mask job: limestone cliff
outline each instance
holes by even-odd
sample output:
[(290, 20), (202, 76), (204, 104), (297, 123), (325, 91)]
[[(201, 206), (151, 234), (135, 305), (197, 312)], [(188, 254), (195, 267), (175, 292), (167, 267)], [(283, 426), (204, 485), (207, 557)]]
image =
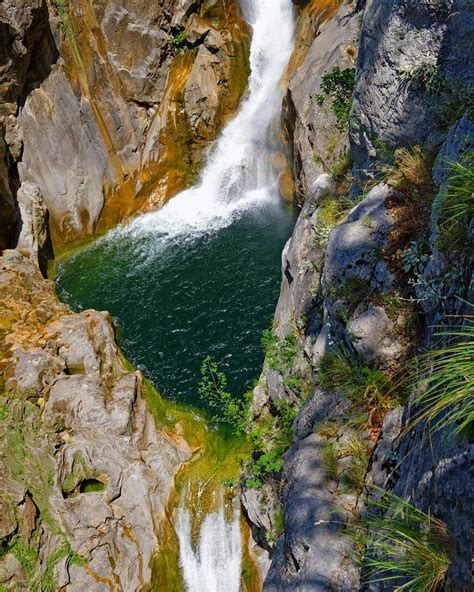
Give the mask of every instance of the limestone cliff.
[(113, 325), (108, 314), (94, 311), (73, 314), (57, 300), (52, 283), (43, 279), (33, 260), (17, 251), (6, 251), (0, 261), (0, 296), (3, 308), (0, 327), (1, 377), (0, 420), (0, 503), (1, 509), (0, 534), (2, 545), (0, 560), (0, 585), (9, 590), (129, 591), (138, 590), (151, 580), (151, 558), (157, 550), (168, 497), (173, 489), (174, 474), (191, 454), (178, 429), (162, 417), (159, 426), (146, 406), (143, 376), (129, 369), (115, 345)]
[[(292, 236), (283, 253), (281, 291), (274, 322), (273, 339), (253, 401), (254, 421), (258, 423), (273, 415), (278, 428), (290, 408), (298, 410), (293, 425), (293, 442), (285, 456), (282, 473), (269, 472), (260, 490), (244, 486), (243, 503), (257, 543), (268, 553), (269, 562), (261, 559), (266, 591), (394, 590), (394, 582), (367, 583), (367, 574), (355, 564), (356, 549), (348, 531), (367, 511), (375, 484), (441, 519), (450, 539), (447, 590), (469, 591), (471, 583), (472, 476), (468, 473), (472, 446), (468, 437), (458, 438), (452, 426), (437, 431), (424, 422), (408, 430), (418, 409), (402, 378), (413, 356), (441, 346), (434, 326), (454, 324), (453, 315), (468, 315), (473, 298), (472, 209), (464, 216), (456, 238), (441, 242), (440, 209), (447, 193), (454, 163), (473, 163), (472, 91), (474, 71), (470, 58), (462, 60), (473, 21), (472, 3), (388, 1), (346, 4), (331, 12), (325, 3), (299, 2), (299, 34), (294, 60), (300, 67), (290, 74), (285, 106), (285, 121), (294, 178), (304, 205)], [(310, 8), (325, 6), (317, 26), (311, 29)], [(352, 80), (345, 114), (339, 107)], [(283, 511), (284, 532), (275, 527)]]
[(5, 50), (2, 93), (3, 161), (5, 170), (2, 203), (4, 245), (14, 245), (21, 225), (16, 193), (22, 184), (28, 187), (22, 195), (34, 193), (48, 211), (53, 244), (57, 246), (98, 233), (138, 211), (157, 206), (195, 180), (202, 164), (204, 149), (237, 107), (247, 81), (249, 32), (234, 0), (217, 4), (205, 1), (165, 0), (156, 3), (124, 2), (79, 2), (28, 0), (21, 2), (4, 2), (1, 8), (6, 34), (1, 40), (10, 46)]

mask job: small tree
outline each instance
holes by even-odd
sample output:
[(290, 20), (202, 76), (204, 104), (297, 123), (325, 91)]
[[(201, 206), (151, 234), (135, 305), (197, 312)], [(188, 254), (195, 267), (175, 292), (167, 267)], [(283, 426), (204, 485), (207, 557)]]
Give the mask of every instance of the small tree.
[(243, 433), (248, 423), (249, 411), (249, 405), (247, 400), (236, 399), (227, 389), (227, 377), (219, 368), (217, 362), (208, 355), (203, 361), (200, 371), (201, 377), (198, 390), (200, 399), (210, 410), (212, 414), (211, 423), (216, 426), (222, 424), (228, 424), (238, 433)]

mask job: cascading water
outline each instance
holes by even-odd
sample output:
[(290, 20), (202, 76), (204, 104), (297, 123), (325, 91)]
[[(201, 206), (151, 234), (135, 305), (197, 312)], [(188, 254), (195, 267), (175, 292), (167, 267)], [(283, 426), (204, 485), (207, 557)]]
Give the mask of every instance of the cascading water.
[(183, 502), (178, 512), (177, 530), (180, 546), (180, 561), (183, 573), (186, 589), (191, 592), (240, 592), (242, 544), (240, 529), (240, 517), (238, 499), (234, 498), (232, 505), (230, 520), (226, 520), (223, 496), (221, 497), (219, 510), (207, 514), (200, 528), (198, 544), (195, 548), (192, 544), (192, 530), (191, 515)]
[[(142, 217), (132, 225), (131, 232), (162, 231), (166, 235), (186, 232), (191, 234), (205, 232), (227, 225), (245, 209), (258, 206), (259, 202), (275, 198), (277, 192), (276, 179), (269, 158), (269, 138), (270, 126), (279, 113), (281, 102), (280, 81), (291, 54), (294, 26), (291, 0), (243, 0), (242, 9), (253, 29), (250, 59), (251, 71), (248, 97), (244, 102), (238, 115), (225, 128), (205, 169), (199, 185), (181, 194), (158, 212)], [(240, 592), (242, 548), (238, 504), (234, 499), (234, 508), (230, 521), (226, 520), (223, 500), (218, 510), (208, 514), (201, 525), (197, 544), (193, 545), (190, 513), (183, 502), (178, 513), (177, 530), (180, 546), (180, 560), (187, 592)]]
[(160, 210), (141, 216), (127, 226), (118, 228), (116, 232), (141, 236), (145, 233), (153, 233), (155, 240), (155, 249), (169, 245), (170, 239), (177, 238), (181, 239), (211, 232), (231, 224), (234, 219), (250, 208), (258, 207), (259, 203), (274, 199), (277, 192), (277, 179), (270, 162), (269, 137), (270, 127), (280, 112), (282, 96), (279, 85), (293, 48), (294, 18), (291, 0), (241, 0), (243, 12), (253, 30), (250, 57), (251, 71), (248, 94), (237, 115), (224, 129), (209, 158), (198, 185), (183, 192), (171, 200)]

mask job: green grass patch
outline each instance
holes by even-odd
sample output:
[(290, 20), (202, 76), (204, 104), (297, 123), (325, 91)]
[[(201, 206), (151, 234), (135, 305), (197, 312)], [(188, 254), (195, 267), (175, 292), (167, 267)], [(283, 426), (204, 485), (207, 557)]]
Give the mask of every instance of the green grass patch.
[(436, 592), (441, 590), (450, 564), (448, 549), (449, 543), (449, 534), (445, 525), (442, 521), (424, 512), (393, 494), (381, 491), (377, 492), (383, 495), (380, 501), (370, 501), (368, 514), (360, 527), (352, 527), (349, 531), (353, 536), (360, 550), (360, 563), (364, 570), (366, 581), (371, 583), (382, 582), (388, 583), (391, 589), (400, 592)]
[(397, 401), (393, 384), (388, 376), (381, 371), (364, 366), (354, 359), (337, 352), (329, 352), (320, 360), (319, 379), (322, 386), (326, 388), (337, 389), (352, 402), (365, 407), (369, 406), (385, 412), (392, 408)]
[(438, 226), (439, 233), (437, 241), (437, 245), (441, 250), (446, 251), (458, 245), (462, 245), (466, 242), (469, 224), (474, 215), (474, 153), (470, 152), (463, 157), (459, 162), (452, 163), (447, 184), (447, 188), (439, 209)]
[(415, 389), (423, 392), (414, 399), (414, 405), (419, 408), (409, 426), (408, 430), (425, 420), (431, 423), (434, 430), (454, 425), (456, 433), (466, 433), (473, 429), (474, 417), (474, 319), (467, 317), (461, 325), (445, 328), (436, 334), (450, 342), (445, 347), (427, 353), (417, 359), (414, 368), (412, 381)]

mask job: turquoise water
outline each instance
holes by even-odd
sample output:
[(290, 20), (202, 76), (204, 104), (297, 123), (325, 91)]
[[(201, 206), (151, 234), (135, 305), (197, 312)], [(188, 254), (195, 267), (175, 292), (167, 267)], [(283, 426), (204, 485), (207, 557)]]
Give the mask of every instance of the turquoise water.
[(279, 294), (281, 274), (281, 252), (292, 231), (296, 215), (295, 209), (275, 196), (274, 200), (248, 210), (229, 226), (201, 236), (176, 236), (169, 240), (155, 233), (136, 233), (114, 232), (59, 264), (57, 282), (59, 297), (75, 311), (91, 308), (110, 311), (116, 323), (119, 343), (128, 359), (148, 377), (166, 397), (190, 404), (197, 404), (197, 388), (201, 363), (205, 356), (210, 355), (220, 363), (228, 377), (230, 390), (237, 395), (242, 394), (258, 376), (262, 365), (261, 333), (270, 325)]

